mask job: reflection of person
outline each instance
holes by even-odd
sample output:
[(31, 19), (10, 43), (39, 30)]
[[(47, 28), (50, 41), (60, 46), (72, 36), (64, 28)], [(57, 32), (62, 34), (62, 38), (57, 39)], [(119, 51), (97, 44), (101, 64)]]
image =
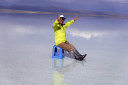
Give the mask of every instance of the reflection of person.
[(54, 85), (67, 85), (67, 82), (66, 84), (64, 80), (66, 79), (64, 79), (65, 77), (64, 78), (65, 74), (65, 73), (69, 72), (75, 67), (79, 64), (80, 64), (84, 65), (85, 63), (84, 59), (83, 61), (79, 61), (75, 60), (74, 61), (67, 65), (60, 68), (61, 69), (54, 70), (53, 75), (53, 81)]
[(53, 81), (54, 85), (67, 85), (64, 81), (64, 74), (59, 73), (61, 72), (55, 71), (54, 70), (53, 77)]
[(86, 56), (86, 54), (82, 55), (80, 54), (74, 46), (67, 41), (66, 36), (66, 28), (72, 24), (77, 20), (77, 16), (73, 19), (75, 20), (72, 20), (64, 24), (65, 17), (63, 16), (65, 15), (60, 15), (56, 21), (55, 19), (55, 22), (53, 24), (54, 33), (55, 37), (55, 44), (63, 49), (67, 51), (73, 56), (74, 56), (76, 60), (80, 60), (80, 61), (84, 59)]

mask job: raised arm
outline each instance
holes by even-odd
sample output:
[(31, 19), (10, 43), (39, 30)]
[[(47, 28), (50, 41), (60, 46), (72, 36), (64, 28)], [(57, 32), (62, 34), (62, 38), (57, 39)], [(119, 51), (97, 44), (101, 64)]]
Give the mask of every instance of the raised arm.
[(65, 24), (65, 28), (66, 28), (75, 22), (73, 21), (75, 20), (72, 20), (66, 23)]
[(65, 26), (66, 28), (72, 24), (73, 24), (77, 19), (78, 21), (77, 16), (73, 19), (75, 20), (68, 21), (70, 22), (65, 23)]

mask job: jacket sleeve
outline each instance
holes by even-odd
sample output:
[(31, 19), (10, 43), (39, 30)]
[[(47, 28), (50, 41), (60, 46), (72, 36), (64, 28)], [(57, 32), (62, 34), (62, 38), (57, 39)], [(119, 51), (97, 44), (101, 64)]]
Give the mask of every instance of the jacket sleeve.
[(53, 23), (53, 28), (55, 29), (58, 25), (59, 21), (58, 20), (54, 20), (56, 21)]
[(66, 28), (75, 22), (73, 21), (75, 20), (72, 20), (66, 23), (65, 24), (65, 28)]

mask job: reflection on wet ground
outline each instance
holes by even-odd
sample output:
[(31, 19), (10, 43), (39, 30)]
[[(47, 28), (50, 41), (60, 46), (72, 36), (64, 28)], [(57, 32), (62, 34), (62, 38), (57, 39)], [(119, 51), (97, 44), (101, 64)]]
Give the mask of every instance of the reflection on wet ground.
[[(128, 67), (127, 69), (128, 61), (128, 44), (127, 46), (128, 40), (128, 28), (127, 30), (128, 24), (128, 20), (116, 20), (94, 19), (90, 19), (82, 18), (76, 23), (69, 28), (71, 29), (67, 29), (68, 34), (67, 35), (68, 39), (82, 54), (87, 53), (88, 55), (85, 60), (81, 62), (76, 60), (67, 54), (66, 53), (63, 60), (61, 69), (54, 70), (52, 67), (52, 47), (54, 44), (54, 35), (52, 27), (52, 23), (55, 21), (55, 17), (32, 17), (32, 16), (28, 18), (19, 16), (16, 17), (12, 16), (0, 16), (0, 85), (128, 85)], [(57, 67), (58, 63), (56, 62)]]
[[(55, 68), (57, 67), (53, 67), (54, 71), (53, 69), (53, 84), (56, 85), (68, 85), (68, 84), (64, 82), (64, 78), (66, 77), (64, 77), (66, 73), (72, 71), (74, 67), (75, 68), (79, 62), (80, 64), (84, 65), (85, 61), (86, 60), (81, 61), (73, 60), (72, 62), (67, 65), (63, 66), (63, 64), (60, 65), (62, 65), (61, 68), (57, 69)], [(59, 59), (56, 59), (56, 61), (63, 63), (63, 60)], [(54, 62), (57, 64), (60, 64), (58, 63)]]

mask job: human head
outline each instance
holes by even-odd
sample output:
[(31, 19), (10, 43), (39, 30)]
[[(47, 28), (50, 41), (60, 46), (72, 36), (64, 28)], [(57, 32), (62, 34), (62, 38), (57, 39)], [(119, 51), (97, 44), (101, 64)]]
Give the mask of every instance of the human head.
[(60, 19), (59, 23), (62, 24), (63, 24), (65, 19), (64, 15), (60, 15), (60, 17), (59, 15)]

